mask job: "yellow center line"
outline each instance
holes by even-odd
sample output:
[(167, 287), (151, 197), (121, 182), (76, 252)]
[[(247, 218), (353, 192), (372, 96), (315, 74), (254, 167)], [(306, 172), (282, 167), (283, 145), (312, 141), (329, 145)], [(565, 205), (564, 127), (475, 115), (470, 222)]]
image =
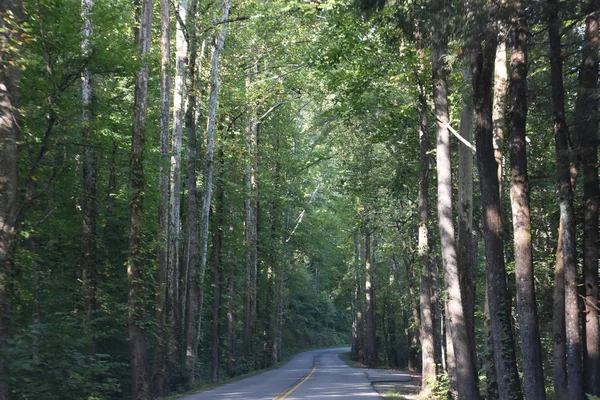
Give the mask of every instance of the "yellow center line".
[(300, 386), (309, 379), (317, 367), (315, 363), (312, 368), (304, 378), (302, 379), (295, 385), (294, 386), (273, 398), (273, 400), (283, 400), (285, 399), (291, 394)]

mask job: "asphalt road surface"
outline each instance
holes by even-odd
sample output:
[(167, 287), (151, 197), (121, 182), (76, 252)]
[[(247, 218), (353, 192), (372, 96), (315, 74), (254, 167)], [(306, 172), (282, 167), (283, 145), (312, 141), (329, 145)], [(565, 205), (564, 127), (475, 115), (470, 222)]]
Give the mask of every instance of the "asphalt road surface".
[(317, 399), (330, 400), (334, 399), (343, 400), (372, 400), (381, 398), (371, 385), (366, 372), (348, 366), (338, 358), (339, 353), (349, 352), (347, 347), (338, 349), (318, 350), (298, 354), (290, 362), (279, 368), (204, 392), (184, 397), (179, 400), (208, 400), (229, 399), (252, 400), (284, 400)]

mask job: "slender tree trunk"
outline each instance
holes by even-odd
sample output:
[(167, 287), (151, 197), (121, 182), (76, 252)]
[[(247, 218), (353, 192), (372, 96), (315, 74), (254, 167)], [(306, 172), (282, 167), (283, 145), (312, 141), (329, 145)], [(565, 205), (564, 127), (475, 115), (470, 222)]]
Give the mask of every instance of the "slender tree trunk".
[[(185, 367), (187, 371), (195, 371), (195, 358), (188, 357), (191, 351), (190, 344), (197, 348), (195, 327), (197, 322), (197, 317), (200, 287), (198, 285), (198, 279), (200, 256), (198, 182), (198, 150), (197, 128), (195, 111), (203, 92), (203, 88), (199, 83), (204, 53), (204, 42), (201, 50), (198, 71), (196, 67), (198, 55), (197, 50), (198, 41), (195, 20), (197, 1), (193, 0), (190, 5), (188, 21), (189, 51), (187, 81), (188, 79), (187, 106), (185, 115), (186, 143), (186, 186), (188, 191), (185, 226), (185, 237), (180, 299), (181, 305), (181, 312), (184, 322), (184, 329), (183, 338), (185, 350)], [(190, 372), (188, 383), (192, 385), (194, 377)]]
[(535, 291), (531, 236), (531, 222), (529, 200), (529, 186), (527, 168), (526, 133), (527, 101), (526, 95), (527, 63), (527, 43), (529, 32), (523, 9), (524, 5), (518, 0), (513, 3), (514, 10), (513, 20), (509, 35), (510, 54), (509, 107), (508, 119), (509, 123), (509, 151), (511, 167), (510, 193), (513, 225), (518, 320), (522, 350), (525, 396), (529, 399), (546, 399), (545, 386), (542, 364), (542, 352), (540, 339)]
[[(200, 257), (197, 279), (188, 281), (188, 300), (187, 304), (188, 316), (186, 342), (186, 365), (188, 369), (188, 382), (193, 385), (195, 378), (195, 368), (197, 361), (198, 344), (201, 331), (201, 319), (204, 293), (203, 289), (205, 273), (207, 263), (208, 249), (210, 206), (212, 201), (213, 187), (213, 167), (217, 104), (220, 85), (218, 76), (220, 55), (225, 41), (227, 24), (222, 22), (228, 20), (230, 0), (223, 0), (220, 34), (215, 38), (215, 44), (212, 58), (210, 90), (208, 109), (207, 138), (204, 178), (204, 190), (199, 237)], [(190, 276), (194, 266), (190, 265)]]
[[(473, 244), (473, 156), (472, 151), (468, 146), (459, 145), (459, 188), (458, 192), (459, 202), (458, 262), (461, 285), (461, 292), (465, 318), (465, 322), (469, 336), (471, 359), (474, 363), (473, 370), (477, 370), (477, 358), (476, 353), (474, 309), (475, 305), (475, 292), (473, 256), (474, 251)], [(473, 137), (473, 102), (471, 89), (462, 95), (462, 102), (460, 126), (460, 135), (471, 144)], [(463, 78), (465, 82), (470, 83), (472, 78), (470, 68), (463, 68)]]
[[(220, 320), (221, 298), (221, 268), (224, 216), (223, 218), (224, 196), (223, 182), (219, 179), (216, 189), (216, 204), (215, 208), (216, 218), (216, 230), (213, 235), (213, 252), (214, 256), (213, 267), (213, 284), (214, 288), (213, 301), (212, 332), (211, 357), (211, 378), (214, 383), (218, 380), (220, 345)], [(218, 152), (219, 173), (223, 174), (224, 158), (223, 149), (221, 145)]]
[(366, 341), (367, 345), (366, 350), (366, 363), (369, 368), (374, 368), (377, 366), (378, 358), (376, 330), (375, 307), (375, 295), (374, 266), (372, 265), (371, 238), (371, 233), (367, 232), (365, 236), (365, 289), (366, 311)]
[(448, 92), (444, 59), (447, 53), (447, 44), (442, 33), (436, 31), (434, 37), (434, 47), (432, 51), (434, 90), (434, 100), (436, 121), (437, 139), (438, 207), (439, 225), (445, 284), (448, 302), (449, 320), (451, 339), (457, 366), (456, 371), (459, 399), (465, 399), (474, 400), (479, 399), (476, 372), (473, 368), (474, 362), (471, 358), (468, 329), (466, 324), (460, 289), (460, 278), (458, 270), (453, 221), (450, 142), (448, 106)]
[(167, 389), (166, 362), (166, 350), (167, 346), (166, 333), (166, 313), (167, 299), (166, 295), (167, 281), (167, 272), (168, 234), (169, 170), (168, 162), (169, 154), (170, 122), (170, 14), (169, 0), (160, 0), (161, 22), (161, 77), (160, 112), (160, 149), (159, 182), (160, 200), (158, 206), (158, 217), (159, 227), (157, 261), (157, 279), (156, 300), (157, 340), (153, 376), (153, 395), (159, 397), (166, 395)]
[[(246, 188), (245, 213), (246, 271), (244, 313), (244, 355), (250, 365), (254, 365), (257, 315), (257, 283), (258, 253), (257, 249), (258, 241), (257, 214), (258, 210), (257, 201), (258, 192), (257, 175), (257, 140), (258, 128), (257, 111), (252, 109), (246, 123), (246, 141), (248, 158), (246, 166), (245, 178)], [(251, 82), (250, 71), (246, 79), (246, 91), (250, 90)], [(257, 72), (256, 65), (252, 71)]]
[(570, 263), (570, 269), (576, 268), (575, 230), (568, 230), (575, 227), (574, 221), (573, 190), (571, 179), (569, 148), (568, 139), (569, 135), (565, 115), (565, 104), (563, 80), (562, 49), (560, 34), (561, 23), (559, 19), (558, 0), (548, 0), (548, 27), (550, 47), (551, 80), (552, 86), (552, 101), (557, 169), (557, 176), (560, 217), (554, 274), (553, 315), (553, 379), (555, 398), (559, 400), (568, 400), (568, 387), (566, 363), (565, 321), (565, 265)]
[[(19, 28), (23, 9), (22, 0), (2, 0), (0, 4), (0, 58), (4, 66), (0, 69), (0, 223), (0, 352), (7, 350), (10, 331), (10, 324), (11, 306), (9, 288), (14, 266), (14, 258), (17, 224), (17, 204), (18, 200), (17, 177), (17, 162), (18, 156), (17, 143), (20, 135), (19, 114), (18, 109), (19, 105), (20, 71), (14, 62), (19, 58), (19, 50), (20, 32)], [(0, 357), (0, 400), (8, 400), (10, 396), (10, 390), (8, 384), (9, 375), (5, 364), (4, 357)], [(13, 20), (8, 16), (12, 14)]]
[(168, 220), (169, 230), (168, 240), (167, 315), (167, 321), (169, 333), (168, 350), (168, 360), (171, 367), (175, 367), (179, 362), (180, 338), (180, 323), (179, 278), (181, 210), (181, 175), (184, 104), (184, 97), (186, 74), (187, 41), (185, 34), (187, 20), (188, 0), (181, 0), (176, 10), (176, 49), (175, 72), (173, 104), (173, 129), (170, 146), (170, 180), (169, 203), (169, 216)]
[[(93, 92), (91, 71), (87, 67), (82, 71), (81, 82), (82, 106), (82, 138), (86, 145), (83, 157), (83, 185), (81, 206), (82, 214), (82, 279), (84, 299), (86, 329), (89, 336), (89, 349), (91, 354), (95, 353), (95, 341), (92, 337), (92, 321), (97, 302), (96, 298), (97, 244), (97, 194), (96, 185), (97, 179), (95, 157), (95, 152), (91, 143), (93, 139), (92, 124), (92, 102)], [(81, 45), (84, 57), (90, 57), (90, 42), (93, 31), (91, 17), (93, 6), (93, 0), (82, 0), (83, 37)]]
[(598, 119), (599, 92), (598, 75), (599, 55), (598, 34), (600, 6), (600, 0), (590, 0), (587, 10), (585, 37), (585, 43), (579, 77), (580, 87), (579, 100), (584, 108), (584, 113), (586, 120), (581, 127), (582, 134), (581, 138), (582, 152), (584, 220), (583, 257), (584, 301), (585, 306), (584, 317), (584, 335), (585, 339), (583, 356), (584, 384), (585, 393), (600, 397), (600, 340), (598, 304), (598, 205), (600, 193), (598, 186)]
[(143, 280), (144, 266), (141, 237), (142, 213), (144, 198), (144, 180), (143, 159), (145, 126), (146, 122), (149, 66), (145, 59), (150, 49), (152, 25), (152, 0), (142, 0), (141, 5), (136, 14), (138, 28), (136, 40), (140, 57), (143, 61), (140, 69), (137, 73), (135, 87), (135, 102), (130, 167), (130, 176), (129, 185), (132, 195), (129, 206), (128, 225), (129, 234), (128, 243), (129, 248), (127, 262), (128, 306), (129, 355), (130, 359), (132, 379), (131, 394), (133, 400), (147, 400), (150, 396), (149, 384), (146, 372), (146, 346), (142, 322), (144, 305), (142, 284)]
[(358, 270), (360, 262), (358, 237), (358, 233), (354, 232), (353, 236), (354, 244), (354, 259), (355, 277), (354, 294), (352, 308), (352, 312), (353, 321), (352, 325), (351, 354), (351, 359), (355, 361), (359, 360), (360, 343), (359, 320), (360, 309), (359, 306), (360, 301), (359, 278)]
[(473, 77), (477, 161), (480, 179), (481, 200), (483, 209), (484, 234), (486, 246), (486, 270), (490, 324), (499, 394), (500, 400), (522, 399), (521, 387), (516, 366), (515, 345), (512, 329), (510, 310), (508, 306), (509, 297), (506, 282), (506, 272), (504, 263), (501, 212), (497, 164), (494, 158), (492, 120), (492, 101), (491, 96), (493, 63), (496, 52), (496, 38), (489, 34), (484, 49), (478, 44), (475, 48), (472, 65)]
[(418, 249), (421, 269), (420, 276), (420, 314), (421, 321), (420, 334), (422, 361), (422, 387), (423, 395), (429, 395), (431, 388), (437, 379), (437, 370), (434, 349), (434, 334), (432, 304), (431, 292), (432, 288), (429, 254), (428, 212), (429, 206), (428, 200), (429, 194), (429, 146), (427, 135), (427, 105), (425, 95), (421, 86), (418, 110), (419, 114), (420, 171), (418, 199), (419, 230)]

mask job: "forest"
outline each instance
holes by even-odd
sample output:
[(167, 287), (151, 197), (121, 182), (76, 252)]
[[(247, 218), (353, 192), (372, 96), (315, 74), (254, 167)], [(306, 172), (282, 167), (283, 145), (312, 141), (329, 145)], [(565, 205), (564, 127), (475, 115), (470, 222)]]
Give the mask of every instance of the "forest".
[(473, 400), (591, 400), (600, 398), (600, 342), (598, 288), (598, 145), (600, 0), (0, 0), (0, 400), (145, 400), (169, 396), (273, 366), (302, 349), (349, 346), (351, 358), (368, 367), (394, 367), (422, 373), (422, 398)]

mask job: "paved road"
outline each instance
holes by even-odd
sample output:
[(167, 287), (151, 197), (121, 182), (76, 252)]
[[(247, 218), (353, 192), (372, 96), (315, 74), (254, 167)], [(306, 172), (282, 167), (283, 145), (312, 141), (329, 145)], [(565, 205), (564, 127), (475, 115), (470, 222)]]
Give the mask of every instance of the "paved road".
[(249, 378), (225, 385), (215, 389), (185, 397), (179, 400), (210, 400), (229, 399), (252, 400), (294, 400), (307, 399), (316, 400), (320, 399), (327, 400), (337, 399), (358, 400), (372, 400), (381, 398), (371, 385), (366, 372), (348, 366), (338, 358), (338, 354), (349, 351), (348, 347), (339, 349), (319, 350), (302, 353), (293, 358), (290, 362), (280, 368)]

